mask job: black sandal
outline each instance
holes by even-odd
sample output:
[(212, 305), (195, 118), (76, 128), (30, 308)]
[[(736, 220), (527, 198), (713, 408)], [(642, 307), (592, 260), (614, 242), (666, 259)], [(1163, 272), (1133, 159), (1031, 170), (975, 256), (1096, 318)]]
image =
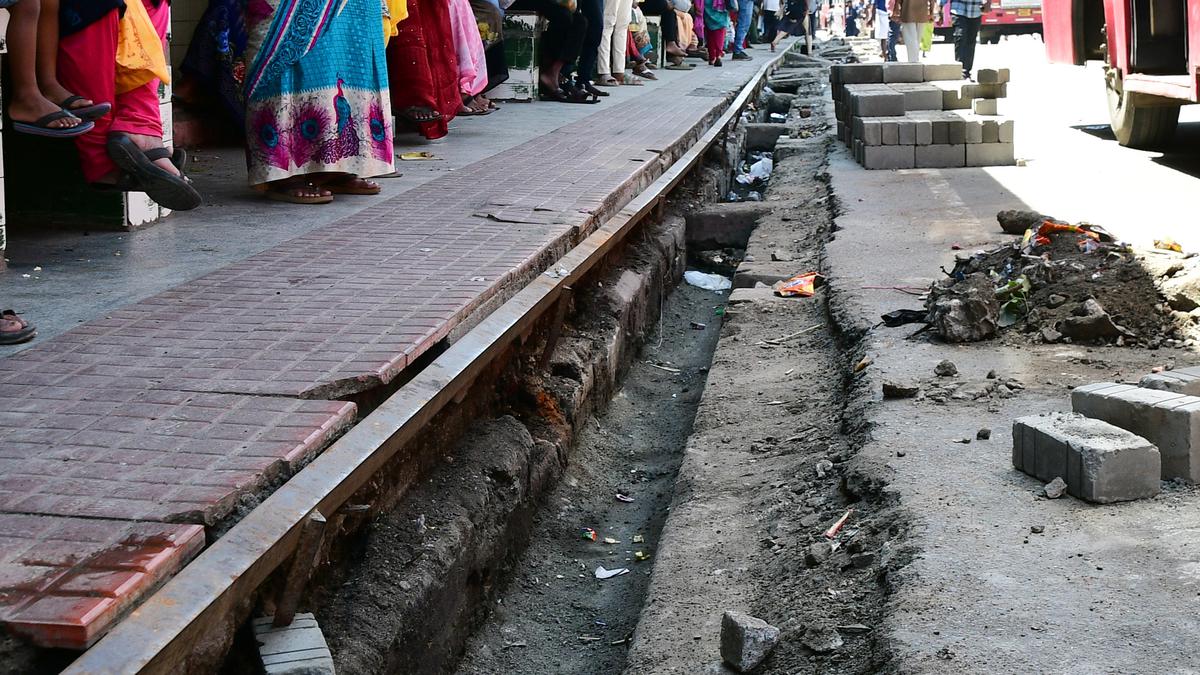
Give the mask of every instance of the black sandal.
[(590, 82), (582, 82), (582, 81), (577, 84), (582, 90), (594, 97), (607, 97), (611, 95), (610, 92), (604, 91), (597, 88)]
[(599, 96), (590, 93), (581, 87), (574, 83), (569, 81), (564, 81), (559, 88), (565, 93), (568, 98), (568, 102), (574, 103), (591, 104), (599, 103)]
[(59, 105), (61, 108), (76, 116), (86, 121), (93, 121), (101, 118), (108, 114), (112, 109), (112, 104), (105, 102), (97, 103), (72, 110), (70, 106), (75, 103), (83, 100), (87, 100), (86, 97), (79, 95), (73, 95), (63, 100)]
[(157, 148), (144, 152), (128, 137), (122, 134), (109, 135), (106, 145), (107, 152), (117, 166), (134, 177), (142, 188), (154, 201), (167, 208), (178, 211), (191, 210), (201, 205), (203, 199), (185, 176), (172, 174), (153, 163), (155, 159), (171, 158), (171, 153), (164, 148)]

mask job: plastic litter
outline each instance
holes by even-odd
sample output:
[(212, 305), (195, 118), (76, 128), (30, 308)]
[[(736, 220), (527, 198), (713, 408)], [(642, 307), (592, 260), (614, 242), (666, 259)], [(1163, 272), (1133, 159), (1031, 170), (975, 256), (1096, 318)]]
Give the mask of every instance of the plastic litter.
[(773, 170), (773, 160), (765, 157), (751, 164), (748, 172), (740, 174), (736, 177), (737, 182), (744, 185), (751, 185), (758, 181), (765, 182), (769, 179)]
[(1182, 246), (1170, 237), (1163, 239), (1156, 239), (1153, 243), (1155, 248), (1162, 250), (1172, 251), (1182, 253), (1183, 251)]
[(622, 542), (613, 538), (607, 537), (603, 540), (605, 544), (614, 545), (619, 544)]
[(849, 509), (832, 525), (824, 532), (824, 536), (828, 539), (833, 539), (837, 537), (839, 533), (845, 525), (853, 512), (853, 509)]
[(636, 551), (634, 554), (634, 559), (637, 561), (645, 561), (650, 559), (650, 555), (645, 553), (641, 551)]
[(425, 151), (419, 151), (415, 152), (409, 152), (401, 153), (399, 157), (403, 161), (413, 161), (432, 160), (437, 158), (432, 153)]
[(810, 272), (796, 275), (786, 280), (777, 282), (773, 287), (776, 295), (783, 297), (812, 297), (815, 293), (815, 289), (824, 278), (818, 273)]
[(582, 528), (580, 532), (581, 538), (586, 540), (597, 541), (598, 539), (598, 534), (594, 529), (590, 528)]
[(602, 566), (598, 566), (595, 571), (594, 574), (597, 579), (607, 579), (627, 574), (631, 571), (627, 568), (619, 568), (611, 570), (607, 569)]
[(627, 503), (631, 503), (635, 501), (633, 497), (620, 493), (616, 493), (615, 498), (619, 501)]
[(731, 280), (720, 275), (701, 272), (694, 270), (687, 270), (684, 275), (685, 281), (689, 284), (706, 290), (717, 291), (729, 290), (732, 286)]
[(633, 543), (644, 543), (645, 540), (643, 535), (639, 534), (635, 535), (634, 534), (633, 540), (632, 538)]

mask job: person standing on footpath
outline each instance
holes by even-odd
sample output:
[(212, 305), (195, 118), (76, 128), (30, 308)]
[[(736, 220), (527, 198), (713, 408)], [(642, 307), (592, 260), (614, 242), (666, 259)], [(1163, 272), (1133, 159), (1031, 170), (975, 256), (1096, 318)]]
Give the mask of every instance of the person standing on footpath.
[(953, 35), (955, 58), (963, 66), (963, 79), (971, 79), (971, 75), (982, 14), (990, 10), (990, 0), (950, 0), (950, 10), (952, 17)]
[(755, 0), (741, 0), (738, 7), (736, 24), (734, 27), (733, 60), (752, 60), (751, 56), (745, 52), (746, 41), (755, 13)]
[(925, 26), (931, 24), (935, 8), (935, 0), (896, 0), (893, 14), (899, 19), (901, 36), (907, 53), (907, 62), (919, 62), (921, 36)]

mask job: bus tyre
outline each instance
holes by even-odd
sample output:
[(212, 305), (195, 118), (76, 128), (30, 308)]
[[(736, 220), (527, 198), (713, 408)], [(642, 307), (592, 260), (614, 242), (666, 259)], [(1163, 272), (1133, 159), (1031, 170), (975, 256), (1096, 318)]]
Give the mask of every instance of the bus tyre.
[(1174, 135), (1177, 127), (1180, 107), (1176, 105), (1154, 105), (1140, 94), (1126, 94), (1122, 89), (1120, 73), (1110, 68), (1106, 78), (1111, 128), (1120, 145), (1140, 149), (1151, 149), (1160, 147), (1170, 142)]

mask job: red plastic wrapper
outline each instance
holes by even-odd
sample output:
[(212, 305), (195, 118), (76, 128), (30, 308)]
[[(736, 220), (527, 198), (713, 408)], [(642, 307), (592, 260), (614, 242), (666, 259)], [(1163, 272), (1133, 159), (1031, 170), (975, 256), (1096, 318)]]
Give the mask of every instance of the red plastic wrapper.
[(815, 294), (815, 290), (824, 279), (822, 275), (813, 272), (796, 275), (784, 281), (777, 282), (774, 286), (775, 293), (782, 297), (811, 297)]

